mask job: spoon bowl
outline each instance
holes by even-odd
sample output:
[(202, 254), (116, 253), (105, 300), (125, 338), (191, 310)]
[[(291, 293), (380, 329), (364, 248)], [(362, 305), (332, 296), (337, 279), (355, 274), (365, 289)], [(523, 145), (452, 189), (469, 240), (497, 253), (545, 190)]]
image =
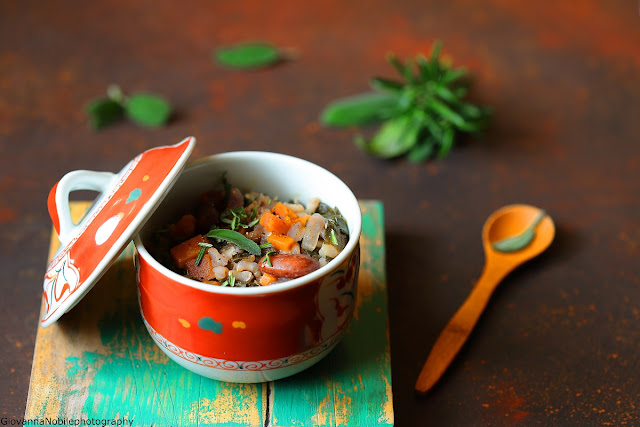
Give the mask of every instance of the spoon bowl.
[(483, 226), (482, 238), (485, 255), (485, 264), (481, 277), (466, 300), (451, 319), (434, 344), (418, 378), (415, 388), (418, 393), (426, 394), (438, 381), (464, 344), (485, 308), (493, 292), (504, 277), (518, 266), (540, 254), (551, 244), (555, 234), (555, 227), (551, 218), (541, 209), (529, 205), (517, 204), (503, 207), (491, 214)]
[[(491, 265), (494, 268), (507, 268), (509, 272), (524, 262), (538, 255), (548, 248), (555, 236), (555, 227), (552, 219), (542, 210), (533, 206), (522, 204), (515, 204), (500, 208), (487, 219), (483, 227), (482, 238), (487, 265)], [(497, 243), (525, 233), (529, 228), (533, 233), (533, 237), (525, 246), (518, 250), (507, 252), (500, 251), (493, 246)]]

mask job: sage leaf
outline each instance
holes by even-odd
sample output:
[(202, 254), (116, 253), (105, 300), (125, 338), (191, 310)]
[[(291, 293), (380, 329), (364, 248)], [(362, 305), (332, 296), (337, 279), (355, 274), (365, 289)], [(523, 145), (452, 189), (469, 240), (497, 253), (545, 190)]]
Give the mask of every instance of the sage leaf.
[(86, 111), (89, 117), (91, 127), (96, 130), (102, 129), (122, 119), (124, 115), (124, 109), (121, 104), (110, 98), (99, 98), (89, 103), (86, 108)]
[(429, 99), (428, 104), (431, 110), (437, 113), (445, 119), (451, 122), (457, 127), (461, 129), (465, 127), (465, 122), (464, 118), (450, 108), (445, 104), (435, 99)]
[(521, 250), (529, 246), (536, 236), (535, 229), (544, 218), (546, 214), (545, 210), (541, 210), (534, 220), (521, 234), (503, 239), (492, 243), (492, 248), (498, 251), (507, 253)]
[(395, 93), (402, 91), (404, 85), (400, 82), (393, 80), (379, 77), (375, 77), (371, 80), (370, 84), (373, 89), (384, 91), (389, 91)]
[(243, 43), (218, 49), (215, 53), (215, 57), (218, 62), (223, 65), (231, 68), (242, 69), (254, 69), (269, 66), (275, 64), (283, 59), (281, 52), (278, 48), (270, 44), (262, 42), (256, 42), (254, 43)]
[(238, 246), (239, 248), (257, 256), (261, 255), (261, 250), (258, 244), (244, 236), (239, 232), (227, 229), (212, 229), (207, 233), (207, 237), (213, 238), (226, 241), (234, 244)]
[(414, 163), (420, 163), (427, 160), (432, 154), (434, 150), (435, 140), (430, 137), (424, 141), (420, 141), (411, 149), (407, 155), (408, 160)]
[(389, 117), (397, 104), (397, 96), (391, 93), (385, 92), (371, 92), (339, 99), (329, 104), (321, 114), (321, 122), (325, 125), (339, 127), (368, 124), (381, 121)]
[(467, 76), (467, 70), (463, 68), (456, 68), (458, 69), (453, 69), (445, 71), (445, 72), (441, 79), (441, 82), (446, 84), (451, 83), (462, 78)]
[(361, 137), (356, 140), (356, 143), (367, 152), (379, 158), (393, 158), (407, 153), (416, 143), (420, 127), (412, 117), (408, 116), (401, 116), (386, 121), (370, 141), (366, 141)]
[(454, 142), (455, 132), (453, 128), (449, 127), (444, 130), (442, 137), (440, 141), (440, 147), (436, 157), (440, 158), (444, 158), (450, 151), (452, 147)]
[(149, 94), (135, 94), (128, 98), (125, 107), (127, 117), (138, 124), (149, 127), (156, 127), (165, 124), (169, 119), (171, 112), (171, 105), (164, 99), (155, 95)]

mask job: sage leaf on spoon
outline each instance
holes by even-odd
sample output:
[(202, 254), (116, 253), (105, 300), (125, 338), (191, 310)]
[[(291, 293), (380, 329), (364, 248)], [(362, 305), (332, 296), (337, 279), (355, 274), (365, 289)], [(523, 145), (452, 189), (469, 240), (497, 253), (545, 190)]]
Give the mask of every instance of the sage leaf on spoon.
[(535, 238), (535, 229), (544, 218), (546, 214), (545, 210), (541, 210), (534, 220), (521, 234), (503, 239), (492, 243), (492, 246), (495, 250), (506, 253), (515, 252), (523, 249), (530, 245)]
[(255, 69), (270, 66), (282, 61), (284, 57), (280, 49), (268, 43), (262, 42), (251, 42), (249, 43), (244, 43), (223, 47), (214, 51), (214, 57), (219, 63), (230, 68), (241, 69)]

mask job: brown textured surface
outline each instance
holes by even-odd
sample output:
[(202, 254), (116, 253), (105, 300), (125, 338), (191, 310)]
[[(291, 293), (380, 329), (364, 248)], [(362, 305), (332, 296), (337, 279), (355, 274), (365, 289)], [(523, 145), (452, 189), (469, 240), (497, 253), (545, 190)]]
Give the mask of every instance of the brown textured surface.
[[(267, 2), (22, 2), (13, 0), (0, 2), (0, 249), (4, 348), (0, 351), (1, 417), (22, 417), (26, 399), (50, 226), (46, 208), (47, 191), (65, 172), (76, 169), (118, 170), (139, 151), (194, 135), (199, 139), (194, 158), (220, 151), (251, 149), (280, 151), (316, 162), (341, 176), (359, 197), (384, 200), (386, 216), (394, 402), (397, 426), (437, 420), (439, 425), (619, 425), (640, 423), (640, 346), (640, 49), (640, 21), (636, 2), (559, 1), (536, 4), (506, 1), (278, 2), (277, 7)], [(428, 50), (434, 38), (443, 40), (445, 53), (477, 76), (474, 98), (496, 109), (494, 125), (484, 138), (461, 145), (444, 161), (419, 166), (368, 159), (351, 144), (352, 131), (325, 130), (318, 125), (317, 116), (329, 99), (365, 90), (370, 74), (391, 74), (383, 56), (390, 50), (405, 55)], [(473, 335), (440, 384), (425, 399), (414, 396), (413, 383), (434, 340), (469, 291), (483, 264), (480, 233), (484, 219), (498, 206), (522, 201), (545, 208), (557, 223), (557, 239), (547, 253), (507, 278), (498, 290)], [(97, 134), (87, 128), (82, 105), (102, 93), (110, 82), (117, 82), (126, 90), (150, 90), (170, 98), (178, 111), (169, 127), (149, 131), (124, 122)], [(253, 38), (295, 49), (298, 59), (258, 73), (223, 70), (210, 60), (214, 47)]]

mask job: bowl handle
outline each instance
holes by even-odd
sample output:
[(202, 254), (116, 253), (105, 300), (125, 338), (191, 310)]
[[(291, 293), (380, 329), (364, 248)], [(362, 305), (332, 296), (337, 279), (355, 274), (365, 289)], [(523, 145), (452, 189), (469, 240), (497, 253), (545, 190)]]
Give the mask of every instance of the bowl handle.
[(68, 173), (51, 188), (48, 198), (48, 208), (51, 219), (62, 246), (63, 247), (68, 244), (77, 228), (81, 226), (85, 218), (89, 218), (96, 205), (95, 203), (89, 210), (78, 224), (74, 224), (71, 218), (69, 206), (69, 194), (74, 191), (81, 190), (89, 190), (103, 193), (111, 186), (116, 174), (108, 172), (100, 172), (84, 170), (77, 170)]

